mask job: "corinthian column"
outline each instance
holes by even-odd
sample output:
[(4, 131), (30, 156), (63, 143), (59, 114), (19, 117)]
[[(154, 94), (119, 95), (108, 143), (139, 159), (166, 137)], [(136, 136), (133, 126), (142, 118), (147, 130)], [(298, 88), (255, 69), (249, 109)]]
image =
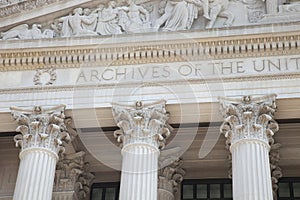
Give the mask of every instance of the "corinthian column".
[(14, 194), (13, 200), (51, 200), (56, 164), (59, 152), (64, 151), (63, 145), (64, 141), (69, 141), (69, 134), (65, 131), (64, 118), (64, 113), (65, 105), (60, 105), (48, 109), (44, 109), (39, 106), (34, 107), (33, 110), (29, 110), (21, 108), (11, 107), (12, 116), (17, 121), (19, 125), (15, 131), (22, 133), (17, 135), (14, 138), (17, 147), (22, 147), (19, 155), (20, 159), (20, 164)]
[(160, 148), (164, 147), (165, 139), (170, 135), (170, 131), (166, 126), (166, 122), (168, 118), (168, 115), (165, 109), (165, 100), (148, 105), (143, 105), (142, 102), (136, 102), (136, 106), (130, 106), (114, 105), (112, 110), (114, 118), (120, 130), (116, 130), (114, 134), (118, 142), (122, 143), (122, 168), (120, 192), (120, 200), (157, 200), (158, 163), (158, 159), (160, 152)]
[(232, 154), (232, 167), (233, 189), (233, 199), (238, 200), (273, 200), (272, 191), (272, 184), (270, 170), (269, 155), (270, 147), (269, 143), (273, 142), (272, 136), (274, 135), (274, 132), (278, 131), (278, 124), (273, 118), (276, 108), (275, 101), (276, 95), (270, 95), (258, 97), (246, 96), (242, 98), (220, 98), (221, 110), (224, 120), (220, 130), (224, 133), (227, 139), (226, 143), (229, 147), (230, 151)]
[(173, 200), (175, 199), (175, 195), (179, 190), (180, 183), (182, 182), (185, 171), (181, 168), (182, 164), (182, 159), (178, 159), (171, 164), (160, 169), (159, 168), (158, 177), (158, 200)]

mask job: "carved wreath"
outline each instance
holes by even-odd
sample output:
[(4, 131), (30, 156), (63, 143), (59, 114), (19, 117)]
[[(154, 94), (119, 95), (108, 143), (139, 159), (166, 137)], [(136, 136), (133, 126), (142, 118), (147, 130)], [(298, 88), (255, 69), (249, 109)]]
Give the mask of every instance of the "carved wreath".
[[(38, 69), (34, 77), (33, 81), (35, 85), (51, 85), (56, 81), (57, 77), (56, 70), (53, 68), (50, 68), (46, 69)], [(47, 74), (49, 74), (50, 78), (47, 82), (43, 83), (41, 79), (41, 76), (46, 73)]]

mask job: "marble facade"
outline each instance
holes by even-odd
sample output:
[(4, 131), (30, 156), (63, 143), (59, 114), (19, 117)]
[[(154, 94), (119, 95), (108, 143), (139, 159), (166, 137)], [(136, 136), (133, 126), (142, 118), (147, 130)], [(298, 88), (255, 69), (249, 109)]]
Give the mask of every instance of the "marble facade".
[[(178, 1), (168, 0), (112, 1), (72, 0), (67, 2), (63, 0), (35, 0), (11, 1), (0, 2), (0, 145), (2, 142), (0, 169), (0, 199), (28, 200), (53, 199), (88, 199), (93, 182), (121, 181), (120, 200), (143, 199), (161, 199), (175, 200), (180, 199), (180, 184), (184, 179), (223, 178), (229, 175), (233, 180), (233, 200), (255, 199), (263, 200), (276, 198), (278, 180), (283, 176), (300, 176), (299, 172), (294, 170), (300, 165), (297, 131), (299, 127), (300, 84), (300, 1), (246, 0), (188, 0)], [(13, 149), (14, 142), (21, 150)]]

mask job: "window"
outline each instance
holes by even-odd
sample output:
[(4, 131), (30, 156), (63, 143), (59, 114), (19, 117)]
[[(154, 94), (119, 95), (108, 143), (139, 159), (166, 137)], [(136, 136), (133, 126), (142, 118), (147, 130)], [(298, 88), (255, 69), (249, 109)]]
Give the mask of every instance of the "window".
[(279, 181), (278, 198), (278, 200), (300, 200), (300, 178), (281, 178)]
[(91, 200), (118, 200), (119, 196), (119, 183), (97, 183), (92, 185), (91, 198)]
[(232, 184), (230, 179), (208, 179), (204, 180), (189, 180), (183, 181), (182, 186), (182, 200), (232, 200)]
[[(202, 180), (184, 180), (181, 189), (182, 189), (181, 196), (181, 200), (232, 200), (232, 179), (204, 179)], [(300, 200), (300, 178), (281, 178), (279, 181), (278, 200)], [(92, 185), (91, 200), (118, 200), (119, 196), (119, 184), (121, 184), (117, 182), (115, 183), (96, 183)]]

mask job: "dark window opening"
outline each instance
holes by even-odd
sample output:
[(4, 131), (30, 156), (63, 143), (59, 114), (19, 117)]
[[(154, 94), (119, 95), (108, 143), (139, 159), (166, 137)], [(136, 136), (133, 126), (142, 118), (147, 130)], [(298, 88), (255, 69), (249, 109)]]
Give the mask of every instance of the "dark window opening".
[(96, 183), (92, 185), (91, 196), (90, 200), (118, 200), (119, 198), (119, 183)]

